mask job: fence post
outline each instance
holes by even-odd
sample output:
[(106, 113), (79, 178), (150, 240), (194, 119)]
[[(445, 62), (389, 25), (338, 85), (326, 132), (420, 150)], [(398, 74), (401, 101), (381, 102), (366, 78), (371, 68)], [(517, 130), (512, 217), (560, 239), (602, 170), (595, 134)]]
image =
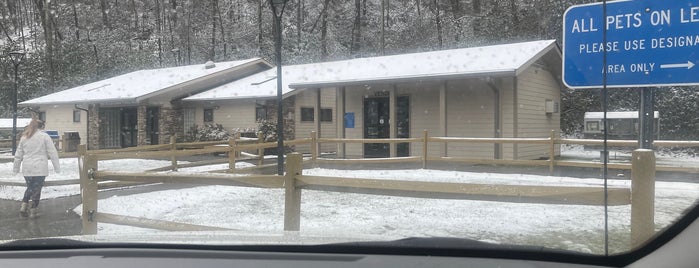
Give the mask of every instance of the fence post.
[(549, 175), (553, 175), (554, 171), (555, 161), (555, 130), (551, 130), (550, 137), (549, 159)]
[(427, 158), (428, 139), (428, 132), (425, 128), (425, 130), (423, 130), (423, 139), (422, 158), (422, 168), (424, 169), (426, 168)]
[[(258, 157), (259, 155), (258, 162), (258, 166), (259, 166), (263, 165), (264, 157), (264, 148), (260, 148), (262, 147), (258, 148)], [(264, 134), (260, 132), (257, 135), (258, 140), (258, 144), (266, 142), (264, 140)]]
[(302, 155), (296, 152), (287, 155), (287, 166), (286, 173), (284, 177), (285, 195), (284, 229), (286, 231), (300, 231), (301, 198), (301, 189), (296, 187), (296, 176), (302, 174)]
[(653, 150), (647, 149), (638, 149), (633, 151), (632, 156), (632, 192), (631, 217), (631, 247), (635, 248), (645, 243), (648, 239), (652, 237), (655, 231), (654, 216), (655, 181), (656, 158)]
[(229, 138), (229, 151), (228, 155), (229, 159), (229, 172), (233, 172), (235, 170), (236, 152), (236, 136)]
[(82, 159), (82, 165), (79, 169), (80, 173), (80, 178), (82, 206), (82, 234), (85, 235), (97, 234), (97, 221), (93, 218), (97, 212), (98, 198), (97, 199), (98, 185), (97, 181), (94, 177), (95, 172), (97, 171), (98, 163), (95, 157), (87, 154), (87, 147), (84, 143), (78, 146), (78, 151), (79, 159)]
[(58, 146), (60, 149), (60, 151), (65, 153), (67, 148), (66, 146), (67, 142), (67, 135), (63, 134), (61, 138), (58, 142)]
[(316, 131), (312, 131), (311, 134), (311, 157), (313, 161), (317, 160), (318, 154), (318, 138), (317, 133)]
[(170, 143), (171, 159), (172, 171), (176, 171), (178, 170), (177, 163), (177, 159), (175, 155), (176, 149), (177, 151), (176, 142), (176, 138), (174, 135), (170, 137)]

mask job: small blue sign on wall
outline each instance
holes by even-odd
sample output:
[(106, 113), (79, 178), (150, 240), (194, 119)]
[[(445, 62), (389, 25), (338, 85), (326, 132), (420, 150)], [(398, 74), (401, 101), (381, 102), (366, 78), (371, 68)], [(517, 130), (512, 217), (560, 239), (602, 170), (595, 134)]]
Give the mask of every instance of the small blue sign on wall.
[(346, 112), (344, 116), (345, 128), (354, 128), (355, 126), (355, 116), (354, 112)]
[[(694, 85), (699, 84), (699, 61), (699, 0), (668, 1), (648, 0), (607, 2), (605, 18), (602, 3), (571, 6), (564, 15), (563, 36), (563, 82), (570, 88), (600, 88), (606, 81), (607, 87), (632, 87)], [(604, 72), (608, 73), (605, 82), (603, 76)], [(603, 61), (606, 53), (606, 63)]]

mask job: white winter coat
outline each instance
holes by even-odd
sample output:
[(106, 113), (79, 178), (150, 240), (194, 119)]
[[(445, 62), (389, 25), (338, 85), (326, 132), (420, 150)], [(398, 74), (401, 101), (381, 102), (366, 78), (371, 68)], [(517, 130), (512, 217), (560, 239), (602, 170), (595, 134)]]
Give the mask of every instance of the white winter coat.
[(30, 138), (22, 137), (16, 150), (13, 169), (15, 173), (19, 173), (21, 164), (23, 176), (27, 177), (32, 176), (48, 176), (48, 158), (51, 158), (55, 173), (60, 173), (60, 165), (57, 151), (50, 136), (42, 131), (38, 131)]

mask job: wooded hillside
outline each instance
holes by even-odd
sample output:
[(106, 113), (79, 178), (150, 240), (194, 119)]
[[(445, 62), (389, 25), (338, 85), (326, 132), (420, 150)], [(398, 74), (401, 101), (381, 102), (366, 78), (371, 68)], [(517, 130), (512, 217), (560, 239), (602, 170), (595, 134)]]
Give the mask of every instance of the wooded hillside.
[[(266, 0), (0, 0), (0, 54), (19, 49), (29, 53), (20, 67), (21, 80), (19, 94), (20, 101), (94, 81), (140, 69), (203, 63), (208, 60), (220, 61), (262, 57), (274, 62), (273, 55), (272, 12)], [(594, 1), (510, 0), (289, 0), (283, 18), (283, 64), (291, 64), (413, 52), (542, 39), (560, 39), (563, 14), (568, 6)], [(699, 131), (699, 92), (691, 88), (658, 89), (656, 108), (661, 112), (663, 139), (697, 139)], [(582, 112), (600, 110), (599, 90), (564, 90), (562, 107), (564, 132), (572, 134), (582, 127)], [(10, 117), (13, 68), (6, 56), (0, 65), (0, 96), (3, 100), (0, 113), (4, 117)], [(611, 110), (637, 110), (638, 90), (627, 90), (612, 90)]]

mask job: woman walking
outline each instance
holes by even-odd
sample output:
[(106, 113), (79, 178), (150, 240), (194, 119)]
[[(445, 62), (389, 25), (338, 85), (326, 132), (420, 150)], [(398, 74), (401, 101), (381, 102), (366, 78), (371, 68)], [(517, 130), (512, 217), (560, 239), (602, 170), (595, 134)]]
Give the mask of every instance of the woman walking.
[[(60, 173), (60, 165), (57, 151), (49, 135), (39, 130), (44, 129), (44, 123), (40, 120), (33, 118), (30, 123), (23, 132), (15, 154), (14, 164), (13, 168), (15, 174), (19, 173), (21, 165), (22, 173), (25, 179), (27, 186), (20, 209), (20, 216), (34, 218), (38, 217), (38, 207), (42, 189), (45, 179), (48, 174), (48, 158), (50, 158), (56, 173)], [(32, 203), (28, 204), (31, 199)]]

